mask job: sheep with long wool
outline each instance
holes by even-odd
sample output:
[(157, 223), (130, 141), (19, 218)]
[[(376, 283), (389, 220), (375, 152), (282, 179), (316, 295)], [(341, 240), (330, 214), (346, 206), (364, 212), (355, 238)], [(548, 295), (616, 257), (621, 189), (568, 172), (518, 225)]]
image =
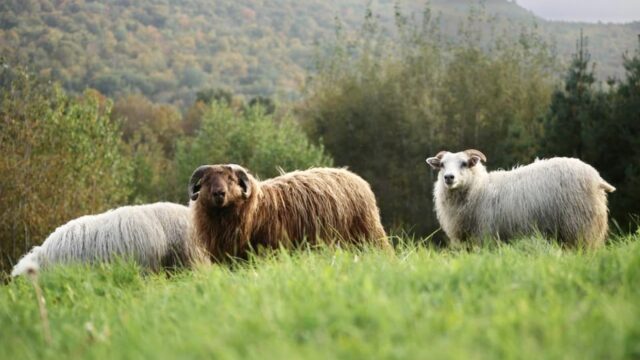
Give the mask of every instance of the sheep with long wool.
[(604, 243), (608, 228), (608, 213), (606, 193), (615, 191), (614, 187), (605, 181), (593, 167), (575, 158), (553, 158), (541, 160), (509, 170), (487, 171), (483, 164), (487, 159), (480, 151), (472, 149), (455, 153), (443, 151), (427, 159), (427, 163), (440, 173), (434, 187), (434, 200), (437, 217), (444, 231), (453, 242), (463, 242), (474, 239), (480, 240), (488, 236), (507, 241), (518, 236), (539, 233), (556, 239), (562, 243), (574, 246), (596, 247)]
[(192, 201), (194, 238), (209, 252), (212, 260), (220, 262), (233, 258), (246, 258), (251, 249), (284, 247), (290, 248), (306, 244), (330, 243), (364, 245), (369, 244), (389, 250), (391, 246), (382, 225), (375, 197), (369, 185), (364, 179), (345, 169), (321, 168), (290, 172), (261, 182), (240, 165), (204, 165), (194, 171), (189, 184), (189, 194)]
[(118, 258), (133, 260), (143, 268), (155, 271), (165, 268), (185, 266), (190, 266), (198, 262), (208, 262), (205, 252), (190, 240), (190, 212), (187, 206), (171, 203), (162, 202), (143, 205), (121, 207), (100, 214), (84, 216), (70, 221), (56, 229), (40, 246), (36, 246), (15, 265), (12, 271), (12, 276), (22, 275), (30, 270), (63, 264), (108, 262)]

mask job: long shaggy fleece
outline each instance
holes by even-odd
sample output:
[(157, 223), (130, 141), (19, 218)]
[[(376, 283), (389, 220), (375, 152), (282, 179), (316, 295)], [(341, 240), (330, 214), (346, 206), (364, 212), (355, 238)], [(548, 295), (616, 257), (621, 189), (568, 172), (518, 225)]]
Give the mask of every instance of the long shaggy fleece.
[(379, 210), (373, 193), (368, 183), (357, 175), (344, 169), (322, 168), (291, 172), (272, 179), (260, 182), (239, 165), (215, 165), (201, 167), (195, 171), (190, 184), (194, 222), (195, 237), (210, 253), (213, 260), (224, 261), (229, 258), (246, 258), (249, 249), (285, 247), (289, 248), (298, 246), (304, 243), (312, 245), (322, 242), (362, 245), (367, 242), (390, 250), (390, 245), (380, 221)]
[[(607, 219), (608, 213), (606, 192), (613, 192), (615, 188), (602, 179), (594, 168), (578, 159), (570, 158), (554, 158), (546, 160), (538, 160), (531, 164), (512, 169), (488, 172), (478, 159), (472, 161), (473, 150), (455, 154), (440, 154), (440, 173), (434, 189), (434, 198), (437, 216), (442, 228), (454, 242), (464, 241), (491, 236), (507, 241), (517, 236), (526, 235), (538, 232), (568, 245), (594, 247), (603, 245), (608, 229)], [(446, 170), (444, 164), (463, 162), (462, 170), (458, 173)], [(446, 184), (445, 173), (459, 180), (459, 186)]]
[(36, 246), (17, 263), (12, 272), (12, 276), (21, 275), (35, 267), (44, 268), (59, 264), (107, 262), (119, 258), (134, 260), (144, 268), (156, 271), (166, 267), (189, 266), (199, 261), (209, 261), (204, 252), (190, 241), (190, 212), (187, 206), (170, 203), (155, 203), (153, 204), (121, 207), (101, 214), (84, 216), (73, 220), (57, 228), (40, 246)]

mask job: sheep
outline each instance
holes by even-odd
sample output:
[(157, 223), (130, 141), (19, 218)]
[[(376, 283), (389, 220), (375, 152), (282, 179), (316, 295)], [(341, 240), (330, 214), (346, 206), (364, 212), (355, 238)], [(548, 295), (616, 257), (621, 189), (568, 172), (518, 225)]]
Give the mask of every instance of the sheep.
[(221, 165), (204, 165), (195, 170), (189, 182), (189, 194), (192, 208), (194, 237), (209, 253), (214, 262), (224, 262), (234, 258), (246, 259), (251, 249), (284, 247), (291, 248), (307, 244), (312, 246), (322, 242), (329, 243), (362, 245), (369, 243), (389, 251), (391, 247), (381, 223), (375, 197), (368, 183), (360, 177), (346, 169), (326, 168), (314, 168), (302, 171), (295, 171), (264, 181), (257, 180), (243, 167), (233, 164)]
[(601, 178), (599, 174), (593, 167), (575, 158), (553, 158), (536, 161), (529, 165), (516, 167), (509, 171), (501, 170), (488, 172), (481, 162), (486, 162), (486, 156), (479, 151), (471, 149), (456, 153), (443, 151), (425, 161), (439, 173), (434, 188), (434, 198), (436, 214), (442, 228), (454, 244), (473, 240), (477, 241), (489, 236), (505, 241), (524, 235), (539, 234), (554, 238), (563, 244), (571, 246), (596, 247), (603, 244), (608, 228), (607, 219), (608, 213), (606, 192), (612, 192), (616, 189)]
[(189, 237), (190, 217), (189, 208), (183, 205), (162, 202), (151, 204), (121, 207), (100, 214), (84, 216), (70, 221), (59, 227), (45, 239), (42, 245), (34, 247), (14, 267), (11, 274), (13, 277), (24, 274), (33, 269), (50, 267), (58, 264), (107, 262), (117, 258), (132, 259), (145, 269), (156, 271), (166, 267), (190, 266), (198, 262), (209, 262), (204, 252), (193, 244)]

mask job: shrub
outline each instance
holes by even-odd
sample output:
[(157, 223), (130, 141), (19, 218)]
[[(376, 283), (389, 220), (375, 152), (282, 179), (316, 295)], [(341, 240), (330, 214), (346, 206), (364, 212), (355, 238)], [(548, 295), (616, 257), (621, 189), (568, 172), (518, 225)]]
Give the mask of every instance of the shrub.
[(67, 221), (81, 215), (98, 212), (123, 202), (129, 193), (130, 169), (122, 150), (122, 144), (116, 125), (109, 121), (110, 103), (101, 98), (96, 92), (88, 91), (78, 98), (70, 98), (56, 85), (42, 83), (30, 78), (24, 70), (5, 66), (0, 72), (2, 87), (0, 91), (0, 195), (0, 249), (3, 255), (0, 261), (0, 268), (6, 268), (31, 247), (42, 242), (48, 233)]
[(178, 142), (176, 154), (177, 183), (175, 197), (182, 201), (186, 201), (186, 185), (190, 176), (195, 168), (204, 164), (227, 163), (236, 163), (247, 167), (254, 174), (263, 178), (268, 178), (278, 175), (278, 167), (286, 170), (303, 169), (315, 166), (331, 166), (334, 162), (325, 152), (323, 146), (312, 144), (297, 123), (289, 115), (279, 120), (265, 113), (260, 106), (250, 107), (243, 111), (232, 108), (225, 103), (214, 101), (203, 116), (202, 125), (194, 138), (186, 138)]

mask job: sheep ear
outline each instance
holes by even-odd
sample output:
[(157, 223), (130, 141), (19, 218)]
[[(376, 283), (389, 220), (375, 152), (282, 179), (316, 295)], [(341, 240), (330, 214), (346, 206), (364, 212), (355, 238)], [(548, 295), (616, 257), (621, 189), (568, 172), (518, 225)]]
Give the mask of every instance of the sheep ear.
[(446, 151), (440, 151), (436, 156), (427, 158), (426, 161), (434, 170), (439, 170), (441, 167), (441, 160), (443, 156), (448, 152)]
[(202, 179), (206, 171), (209, 167), (209, 165), (204, 165), (197, 168), (193, 173), (190, 179), (188, 189), (189, 198), (194, 201), (198, 198), (200, 190), (202, 183)]
[(436, 157), (430, 157), (426, 159), (426, 162), (435, 170), (439, 170), (441, 166), (441, 164), (440, 159), (439, 159)]
[(240, 166), (239, 165), (231, 164), (230, 167), (238, 178), (239, 184), (243, 191), (242, 195), (246, 200), (251, 194), (252, 189), (251, 188), (251, 184), (247, 170)]
[(475, 166), (479, 161), (486, 162), (487, 160), (486, 156), (481, 152), (477, 150), (473, 149), (469, 149), (464, 151), (470, 158), (469, 163), (469, 167)]

